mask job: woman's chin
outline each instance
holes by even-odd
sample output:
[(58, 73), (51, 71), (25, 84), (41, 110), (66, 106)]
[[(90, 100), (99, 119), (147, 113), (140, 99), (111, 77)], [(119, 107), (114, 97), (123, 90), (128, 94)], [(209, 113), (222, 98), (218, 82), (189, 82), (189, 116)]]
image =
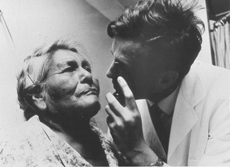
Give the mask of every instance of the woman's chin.
[(80, 117), (89, 118), (89, 119), (96, 115), (99, 111), (101, 107), (100, 103), (98, 102), (100, 101), (95, 101), (91, 103), (88, 102), (88, 105), (86, 105), (80, 109), (80, 113), (78, 113), (82, 116)]

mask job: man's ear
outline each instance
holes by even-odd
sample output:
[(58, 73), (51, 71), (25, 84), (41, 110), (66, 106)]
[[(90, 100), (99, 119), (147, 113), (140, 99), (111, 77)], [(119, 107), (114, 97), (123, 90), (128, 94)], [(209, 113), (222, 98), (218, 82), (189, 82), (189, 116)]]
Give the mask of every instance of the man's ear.
[(160, 82), (161, 87), (164, 89), (168, 88), (170, 86), (175, 82), (179, 75), (178, 72), (174, 71), (168, 71), (164, 73), (163, 72)]
[(42, 95), (40, 94), (36, 94), (32, 95), (32, 98), (34, 103), (39, 109), (43, 111), (46, 110), (47, 106)]

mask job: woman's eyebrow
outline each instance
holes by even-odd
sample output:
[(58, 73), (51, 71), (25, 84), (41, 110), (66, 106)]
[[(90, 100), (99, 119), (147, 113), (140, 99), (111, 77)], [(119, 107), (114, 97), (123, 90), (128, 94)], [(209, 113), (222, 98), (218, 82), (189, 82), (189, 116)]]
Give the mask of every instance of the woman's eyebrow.
[(91, 65), (91, 63), (86, 59), (82, 61), (82, 64), (89, 65)]
[(59, 69), (61, 69), (67, 67), (65, 66), (77, 65), (77, 61), (73, 59), (71, 60), (69, 60), (57, 63), (58, 70)]

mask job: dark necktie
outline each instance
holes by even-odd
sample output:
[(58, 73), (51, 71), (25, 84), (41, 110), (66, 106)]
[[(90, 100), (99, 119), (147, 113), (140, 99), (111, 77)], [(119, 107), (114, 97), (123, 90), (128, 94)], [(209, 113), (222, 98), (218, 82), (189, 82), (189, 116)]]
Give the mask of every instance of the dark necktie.
[(158, 136), (165, 151), (167, 156), (169, 141), (170, 133), (172, 120), (172, 116), (170, 115), (165, 114), (158, 106), (159, 105), (155, 104), (150, 108), (150, 114), (155, 128)]

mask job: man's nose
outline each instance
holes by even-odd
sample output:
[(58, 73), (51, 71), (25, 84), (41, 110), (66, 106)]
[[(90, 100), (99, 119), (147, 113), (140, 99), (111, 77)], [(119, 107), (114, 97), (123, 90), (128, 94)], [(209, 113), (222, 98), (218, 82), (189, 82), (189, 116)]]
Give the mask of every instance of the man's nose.
[(114, 63), (112, 63), (106, 73), (106, 76), (109, 78), (113, 78), (114, 76), (115, 71), (114, 64)]
[(92, 82), (92, 73), (81, 67), (80, 68), (80, 77), (79, 75), (80, 81), (81, 83), (88, 82), (90, 82), (88, 81)]

